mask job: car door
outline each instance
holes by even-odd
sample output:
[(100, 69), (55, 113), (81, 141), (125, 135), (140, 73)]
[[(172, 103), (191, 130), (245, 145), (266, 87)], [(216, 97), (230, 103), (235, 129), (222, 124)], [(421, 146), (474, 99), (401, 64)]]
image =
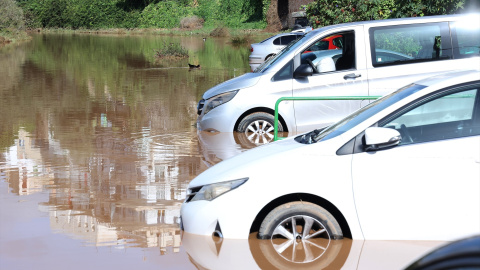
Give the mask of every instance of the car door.
[(374, 152), (366, 152), (354, 154), (352, 160), (352, 176), (356, 208), (365, 239), (424, 240), (451, 240), (480, 233), (480, 108), (479, 104), (480, 84), (476, 84), (429, 97), (420, 102), (414, 103), (379, 122), (378, 126), (398, 129), (403, 138), (401, 144), (395, 147)]
[[(293, 78), (293, 97), (345, 96), (361, 96), (368, 95), (367, 73), (365, 59), (365, 42), (363, 32), (363, 26), (355, 26), (336, 32), (327, 34), (314, 41), (304, 52), (299, 52), (296, 63), (301, 64), (306, 64), (309, 60), (317, 69), (312, 76), (297, 78)], [(294, 101), (295, 118), (298, 133), (318, 128), (324, 127), (338, 120), (361, 107), (361, 101), (345, 101), (334, 100), (330, 101)], [(340, 35), (343, 39), (343, 48), (340, 50), (330, 50), (309, 52), (309, 50), (315, 43), (333, 35)], [(349, 64), (340, 66), (339, 63), (344, 62), (345, 58)], [(325, 69), (322, 67), (330, 67)]]

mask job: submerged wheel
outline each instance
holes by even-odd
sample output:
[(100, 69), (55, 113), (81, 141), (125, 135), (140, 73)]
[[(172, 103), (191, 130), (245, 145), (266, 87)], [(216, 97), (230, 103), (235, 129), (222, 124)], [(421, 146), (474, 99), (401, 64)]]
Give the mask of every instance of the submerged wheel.
[[(261, 144), (265, 144), (271, 142), (274, 138), (274, 117), (270, 114), (262, 112), (257, 112), (248, 115), (242, 119), (237, 128), (237, 131), (244, 133), (249, 141), (257, 145)], [(282, 124), (278, 121), (278, 132), (283, 132), (283, 128)]]
[[(262, 239), (270, 239), (275, 250), (280, 256), (287, 258), (289, 261), (297, 263), (301, 262), (303, 263), (312, 261), (322, 256), (324, 252), (328, 249), (331, 240), (342, 239), (343, 235), (342, 231), (337, 221), (330, 213), (320, 206), (307, 202), (292, 202), (277, 207), (268, 214), (263, 221), (259, 230), (258, 237)], [(312, 256), (295, 256), (297, 250), (304, 249), (310, 247)]]

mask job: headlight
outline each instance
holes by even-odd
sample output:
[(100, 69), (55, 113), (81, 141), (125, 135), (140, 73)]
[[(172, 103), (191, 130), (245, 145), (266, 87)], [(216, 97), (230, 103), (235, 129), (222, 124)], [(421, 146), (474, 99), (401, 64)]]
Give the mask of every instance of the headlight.
[(249, 179), (247, 178), (240, 179), (229, 181), (212, 184), (206, 185), (201, 188), (198, 192), (189, 194), (187, 197), (194, 196), (189, 201), (206, 200), (211, 201), (219, 196), (236, 188), (245, 183)]
[(206, 114), (211, 110), (216, 107), (221, 105), (231, 100), (235, 96), (238, 91), (239, 90), (234, 90), (236, 91), (233, 91), (217, 95), (209, 99), (205, 102), (204, 110), (204, 114)]

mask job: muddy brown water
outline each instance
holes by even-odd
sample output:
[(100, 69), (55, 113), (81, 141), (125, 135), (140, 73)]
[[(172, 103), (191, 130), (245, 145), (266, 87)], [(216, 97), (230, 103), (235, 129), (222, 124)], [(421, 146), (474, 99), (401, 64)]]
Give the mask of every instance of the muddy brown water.
[[(270, 241), (251, 239), (247, 241), (222, 239), (185, 234), (179, 228), (180, 206), (185, 198), (187, 185), (195, 176), (217, 163), (256, 146), (235, 133), (202, 133), (195, 130), (196, 105), (205, 90), (219, 83), (250, 71), (248, 64), (249, 46), (233, 47), (227, 39), (194, 37), (141, 36), (108, 36), (64, 34), (37, 34), (31, 42), (0, 48), (0, 269), (287, 269), (292, 268), (313, 269), (400, 269), (443, 242), (378, 241), (355, 241), (347, 240), (297, 245), (283, 253), (278, 253)], [(190, 58), (175, 62), (159, 62), (154, 58), (155, 50), (168, 43), (179, 43), (188, 50)], [(200, 65), (200, 69), (188, 69), (188, 63)]]

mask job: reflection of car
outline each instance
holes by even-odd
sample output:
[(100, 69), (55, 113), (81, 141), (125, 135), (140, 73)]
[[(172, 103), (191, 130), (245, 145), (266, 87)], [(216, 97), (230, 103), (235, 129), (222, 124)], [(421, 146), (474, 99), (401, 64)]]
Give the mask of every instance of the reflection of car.
[[(182, 245), (190, 260), (198, 269), (287, 269), (393, 269), (401, 269), (422, 255), (445, 243), (436, 241), (367, 241), (346, 239), (333, 241), (326, 241), (329, 245), (321, 244), (327, 239), (314, 239), (310, 242), (293, 242), (289, 245), (276, 245), (274, 241), (260, 240), (250, 236), (248, 240), (226, 239), (182, 233)], [(383, 254), (389, 254), (388, 260), (379, 260), (379, 251)]]
[(258, 43), (251, 44), (251, 53), (249, 57), (249, 63), (252, 71), (253, 70), (266, 60), (274, 55), (283, 49), (286, 45), (302, 36), (305, 33), (301, 32), (293, 32), (289, 33), (284, 33), (273, 36), (266, 39)]
[(257, 146), (247, 138), (245, 134), (241, 133), (217, 133), (203, 132), (199, 131), (197, 134), (200, 148), (199, 150), (203, 157), (204, 161), (208, 167), (212, 166), (218, 163), (223, 160), (225, 160), (237, 155), (246, 150)]
[(445, 269), (480, 269), (480, 235), (479, 235), (455, 241), (439, 248), (422, 257), (406, 268), (406, 270), (422, 270)]
[[(250, 233), (257, 232), (259, 238), (282, 239), (286, 242), (316, 238), (335, 239), (344, 238), (380, 240), (452, 240), (480, 233), (480, 150), (480, 71), (465, 71), (447, 74), (408, 85), (366, 106), (322, 131), (315, 130), (309, 133), (252, 149), (211, 167), (193, 180), (188, 186), (187, 197), (181, 209), (183, 227), (186, 232), (203, 235), (221, 234), (226, 238), (247, 238)], [(456, 225), (445, 230), (445, 222)]]
[[(479, 15), (452, 15), (359, 22), (329, 26), (311, 31), (288, 45), (280, 52), (253, 71), (215, 86), (204, 93), (198, 105), (197, 127), (202, 131), (239, 132), (269, 130), (268, 125), (273, 125), (276, 101), (281, 97), (350, 96), (380, 96), (394, 91), (396, 86), (405, 85), (415, 81), (449, 71), (461, 69), (480, 69), (480, 56), (477, 51), (472, 51), (473, 46), (480, 47), (480, 21)], [(278, 107), (279, 130), (297, 133), (328, 126), (345, 116), (367, 104), (366, 100), (318, 101), (295, 100), (281, 103)], [(337, 35), (343, 49), (331, 50), (342, 55), (333, 63), (327, 59), (322, 64), (326, 71), (316, 72), (310, 64), (300, 61), (318, 41)], [(253, 124), (260, 119), (265, 125)], [(381, 50), (393, 52), (387, 56)]]
[(281, 247), (276, 246), (274, 242), (255, 239), (241, 240), (223, 239), (216, 237), (208, 237), (184, 233), (182, 239), (182, 246), (188, 254), (191, 262), (199, 269), (295, 269), (299, 267), (303, 269), (326, 269), (327, 266), (331, 269), (339, 269), (343, 266), (351, 266), (344, 264), (349, 256), (355, 257), (359, 254), (355, 252), (350, 253), (353, 241), (346, 239), (342, 241), (330, 241), (315, 239), (311, 242), (304, 245), (293, 245), (285, 248), (280, 252)]

